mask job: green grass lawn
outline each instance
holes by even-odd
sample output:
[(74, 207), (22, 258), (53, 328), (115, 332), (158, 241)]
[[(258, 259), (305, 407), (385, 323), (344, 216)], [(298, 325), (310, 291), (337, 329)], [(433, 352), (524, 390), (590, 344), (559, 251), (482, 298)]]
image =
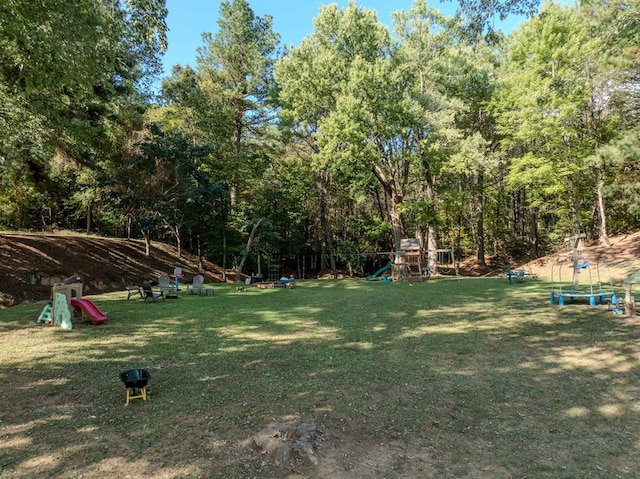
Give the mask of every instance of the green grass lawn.
[[(640, 466), (640, 322), (607, 312), (606, 306), (590, 307), (587, 301), (561, 308), (549, 303), (549, 285), (540, 280), (511, 285), (504, 279), (483, 278), (404, 284), (387, 284), (356, 280), (303, 282), (293, 290), (278, 289), (237, 292), (234, 285), (215, 285), (213, 297), (180, 295), (178, 300), (150, 303), (126, 299), (126, 292), (89, 297), (109, 316), (104, 326), (77, 323), (72, 331), (35, 324), (43, 303), (0, 310), (0, 478), (75, 477), (374, 478), (594, 478), (637, 477)], [(277, 466), (270, 454), (250, 447), (252, 437), (273, 420), (311, 423), (323, 434), (316, 437), (317, 466), (300, 461)], [(151, 372), (148, 401), (135, 400), (127, 407), (119, 372), (140, 367)]]

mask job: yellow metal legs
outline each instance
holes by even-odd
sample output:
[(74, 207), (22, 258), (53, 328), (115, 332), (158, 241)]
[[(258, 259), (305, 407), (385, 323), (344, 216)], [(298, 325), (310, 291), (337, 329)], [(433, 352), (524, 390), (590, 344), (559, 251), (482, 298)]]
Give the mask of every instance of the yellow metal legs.
[[(146, 390), (146, 387), (141, 387), (143, 388), (127, 388), (126, 391), (126, 404), (130, 404), (129, 403), (131, 399), (142, 398), (145, 402), (147, 398)], [(138, 394), (136, 394), (136, 389), (138, 389)]]

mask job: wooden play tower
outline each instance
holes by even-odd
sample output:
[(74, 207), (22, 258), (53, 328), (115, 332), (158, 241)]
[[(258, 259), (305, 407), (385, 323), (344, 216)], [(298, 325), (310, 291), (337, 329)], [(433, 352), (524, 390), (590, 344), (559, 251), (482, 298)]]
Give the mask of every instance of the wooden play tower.
[(399, 281), (423, 281), (422, 266), (422, 248), (420, 238), (407, 238), (401, 240), (400, 247), (400, 251), (396, 252), (395, 259), (392, 270), (393, 278)]

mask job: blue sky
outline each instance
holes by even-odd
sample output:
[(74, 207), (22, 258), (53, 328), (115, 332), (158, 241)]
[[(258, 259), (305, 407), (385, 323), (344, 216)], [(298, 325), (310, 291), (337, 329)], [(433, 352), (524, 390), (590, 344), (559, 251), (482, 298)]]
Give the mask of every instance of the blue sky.
[[(174, 64), (194, 66), (198, 47), (203, 45), (201, 34), (205, 32), (216, 33), (220, 0), (167, 0), (168, 15), (167, 22), (169, 28), (168, 37), (168, 49), (163, 60), (164, 76), (168, 76)], [(272, 14), (275, 31), (280, 34), (282, 43), (296, 45), (313, 30), (313, 21), (322, 5), (335, 3), (341, 8), (348, 6), (348, 0), (247, 0), (256, 15)], [(358, 0), (357, 5), (376, 11), (381, 22), (391, 27), (391, 11), (409, 10), (414, 0)], [(433, 7), (448, 15), (453, 15), (458, 3), (454, 1), (440, 2), (436, 0), (428, 1), (429, 6)], [(512, 20), (511, 27), (518, 21)], [(503, 30), (511, 29), (507, 25)]]

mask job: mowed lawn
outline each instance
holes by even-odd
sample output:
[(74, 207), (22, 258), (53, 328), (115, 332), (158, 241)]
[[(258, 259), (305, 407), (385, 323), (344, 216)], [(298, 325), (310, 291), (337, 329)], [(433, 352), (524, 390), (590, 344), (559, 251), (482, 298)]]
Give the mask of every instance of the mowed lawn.
[[(562, 307), (549, 303), (550, 286), (541, 279), (512, 285), (502, 278), (476, 279), (437, 279), (421, 283), (391, 284), (353, 280), (300, 282), (295, 289), (237, 291), (234, 285), (214, 285), (214, 296), (186, 296), (150, 304), (127, 299), (124, 292), (90, 297), (109, 318), (101, 327), (82, 321), (71, 331), (36, 324), (43, 302), (0, 310), (0, 478), (196, 477), (245, 478), (626, 478), (640, 477), (640, 321), (608, 312), (606, 305), (590, 308), (587, 301)], [(317, 463), (294, 455), (283, 462), (271, 450), (256, 446), (255, 435), (272, 422), (313, 425), (312, 444)], [(148, 401), (134, 400), (127, 406), (119, 372), (141, 367), (151, 372)]]

